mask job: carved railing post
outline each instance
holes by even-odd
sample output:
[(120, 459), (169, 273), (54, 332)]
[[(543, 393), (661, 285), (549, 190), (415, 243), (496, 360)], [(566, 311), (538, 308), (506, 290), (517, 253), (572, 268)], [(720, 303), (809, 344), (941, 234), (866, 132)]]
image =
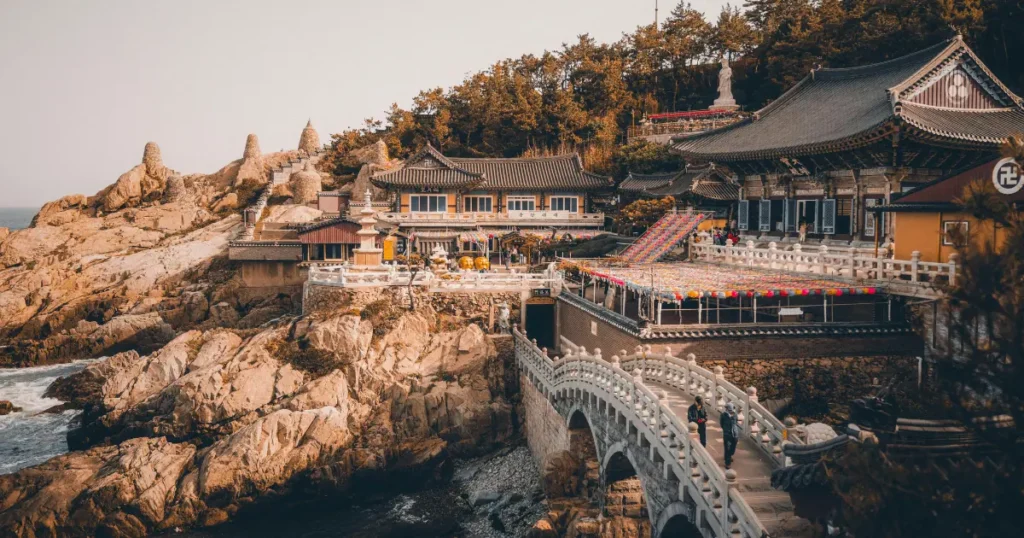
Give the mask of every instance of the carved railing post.
[(919, 267), (921, 252), (916, 250), (911, 252), (911, 281), (916, 283), (919, 279)]
[(949, 275), (948, 277), (950, 286), (956, 286), (956, 278), (957, 266), (958, 254), (954, 252), (950, 254), (949, 259)]

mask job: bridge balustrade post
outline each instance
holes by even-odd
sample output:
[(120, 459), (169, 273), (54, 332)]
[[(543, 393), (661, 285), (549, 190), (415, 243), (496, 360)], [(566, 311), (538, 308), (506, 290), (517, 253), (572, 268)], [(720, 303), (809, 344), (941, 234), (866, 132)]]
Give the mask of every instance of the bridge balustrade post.
[(822, 274), (828, 274), (828, 265), (827, 261), (829, 249), (827, 245), (822, 244), (819, 248), (818, 258), (819, 260), (819, 272)]
[(751, 386), (746, 389), (743, 405), (742, 425), (745, 434), (749, 436), (750, 434), (750, 429), (751, 403), (758, 403), (757, 391), (755, 387)]
[(687, 356), (687, 367), (686, 371), (688, 392), (695, 396), (697, 388), (696, 376), (694, 375), (693, 368), (697, 365), (695, 354), (689, 353)]
[(919, 268), (920, 258), (921, 252), (916, 250), (911, 252), (911, 282), (919, 282)]
[(949, 276), (948, 278), (950, 287), (956, 285), (956, 276), (958, 255), (956, 252), (950, 254), (949, 259)]
[(712, 382), (712, 392), (711, 397), (714, 404), (720, 412), (724, 409), (725, 403), (724, 397), (720, 395), (719, 388), (720, 384), (724, 382), (724, 368), (721, 366), (715, 366), (713, 370), (714, 374)]

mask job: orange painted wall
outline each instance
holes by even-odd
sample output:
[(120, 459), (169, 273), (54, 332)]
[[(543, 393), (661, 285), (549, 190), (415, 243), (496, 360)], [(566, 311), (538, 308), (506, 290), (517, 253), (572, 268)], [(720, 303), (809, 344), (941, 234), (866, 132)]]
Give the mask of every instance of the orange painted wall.
[(964, 221), (968, 223), (969, 236), (976, 245), (991, 243), (998, 249), (1003, 248), (1007, 239), (1006, 230), (994, 227), (993, 223), (986, 221), (980, 221), (967, 214), (959, 212), (950, 212), (946, 213), (894, 213), (895, 259), (910, 260), (914, 251), (920, 251), (922, 261), (947, 262), (950, 255), (956, 252), (954, 245), (942, 245), (944, 222), (957, 221)]

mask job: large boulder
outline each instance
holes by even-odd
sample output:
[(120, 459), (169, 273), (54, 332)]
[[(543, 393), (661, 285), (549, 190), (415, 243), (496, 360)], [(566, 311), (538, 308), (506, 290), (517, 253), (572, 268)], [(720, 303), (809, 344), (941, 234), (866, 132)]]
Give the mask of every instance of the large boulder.
[(61, 198), (55, 201), (46, 203), (35, 216), (32, 221), (31, 226), (54, 225), (61, 225), (73, 221), (77, 217), (81, 215), (81, 210), (88, 208), (88, 200), (86, 196), (79, 194), (73, 194)]
[(118, 178), (114, 185), (103, 194), (103, 206), (106, 211), (112, 211), (131, 206), (135, 206), (142, 202), (161, 197), (166, 186), (169, 170), (163, 165), (159, 146), (154, 142), (148, 142), (145, 147), (142, 164), (136, 166)]

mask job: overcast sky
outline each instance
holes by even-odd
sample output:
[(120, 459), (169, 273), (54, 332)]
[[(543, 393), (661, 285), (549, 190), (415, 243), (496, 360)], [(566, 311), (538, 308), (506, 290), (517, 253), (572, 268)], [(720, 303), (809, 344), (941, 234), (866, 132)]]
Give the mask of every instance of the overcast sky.
[[(439, 86), (448, 87), (497, 60), (555, 48), (585, 32), (605, 43), (653, 20), (655, 0), (442, 0), (136, 1), (0, 0), (0, 184), (3, 188), (0, 207), (36, 206), (70, 193), (92, 195), (140, 161), (145, 142), (158, 142), (166, 165), (183, 173), (210, 173), (241, 156), (247, 133), (257, 133), (264, 151), (294, 148), (307, 118), (311, 118), (322, 139), (371, 117), (381, 118), (393, 101), (407, 107), (418, 90)], [(715, 19), (725, 0), (692, 0), (693, 6)], [(659, 1), (662, 20), (675, 5), (672, 0)]]

